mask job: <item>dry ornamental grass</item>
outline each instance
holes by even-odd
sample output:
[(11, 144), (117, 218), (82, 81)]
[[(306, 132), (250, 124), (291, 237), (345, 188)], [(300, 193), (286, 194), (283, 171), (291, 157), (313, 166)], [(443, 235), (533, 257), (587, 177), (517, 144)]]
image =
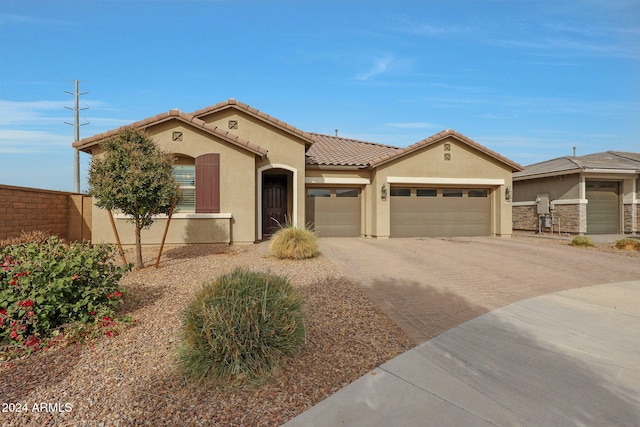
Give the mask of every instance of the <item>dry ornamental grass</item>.
[[(68, 346), (37, 353), (27, 359), (0, 363), (0, 424), (4, 426), (160, 426), (164, 425), (225, 426), (267, 426), (280, 425), (376, 367), (412, 346), (404, 334), (353, 285), (341, 277), (333, 265), (323, 257), (301, 261), (278, 260), (266, 254), (266, 245), (212, 247), (195, 246), (166, 249), (159, 268), (150, 267), (127, 274), (122, 281), (130, 295), (120, 311), (133, 317), (138, 322), (115, 338), (102, 337), (90, 343)], [(201, 284), (241, 265), (255, 271), (269, 271), (289, 277), (303, 296), (307, 336), (302, 350), (288, 359), (268, 382), (260, 387), (227, 391), (216, 388), (195, 385), (180, 375), (176, 361), (181, 325), (181, 314)], [(145, 264), (152, 264), (158, 248), (145, 252)]]

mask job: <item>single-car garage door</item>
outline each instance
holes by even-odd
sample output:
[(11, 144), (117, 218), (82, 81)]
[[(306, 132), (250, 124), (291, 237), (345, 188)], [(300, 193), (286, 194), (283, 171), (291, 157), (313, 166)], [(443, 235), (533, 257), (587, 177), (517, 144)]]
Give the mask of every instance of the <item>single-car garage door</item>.
[(595, 181), (586, 181), (587, 213), (587, 233), (594, 234), (614, 234), (619, 232), (619, 182)]
[(306, 207), (306, 220), (313, 228), (320, 237), (359, 237), (361, 234), (360, 219), (361, 217), (360, 188), (307, 188)]
[(390, 232), (392, 237), (442, 237), (465, 236), (488, 236), (491, 232), (490, 189), (422, 188), (392, 187), (390, 192), (391, 204)]

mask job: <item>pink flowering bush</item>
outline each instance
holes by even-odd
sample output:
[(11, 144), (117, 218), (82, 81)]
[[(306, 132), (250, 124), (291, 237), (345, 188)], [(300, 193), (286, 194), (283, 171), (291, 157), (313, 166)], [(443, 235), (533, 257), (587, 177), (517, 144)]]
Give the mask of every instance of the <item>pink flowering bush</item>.
[(55, 237), (51, 237), (42, 242), (33, 242), (14, 244), (0, 249), (0, 351), (11, 353), (37, 350), (46, 342), (59, 335), (62, 329), (73, 324), (94, 324), (110, 336), (114, 334), (115, 328), (111, 328), (116, 309), (122, 301), (124, 296), (119, 281), (126, 269), (114, 264), (112, 257), (114, 250), (111, 246), (101, 245), (91, 246), (84, 243), (66, 243)]

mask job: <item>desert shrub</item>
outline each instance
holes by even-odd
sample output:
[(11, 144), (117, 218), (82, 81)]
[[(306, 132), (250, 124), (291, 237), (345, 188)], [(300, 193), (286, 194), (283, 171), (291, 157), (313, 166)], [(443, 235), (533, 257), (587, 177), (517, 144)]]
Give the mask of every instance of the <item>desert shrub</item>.
[(279, 229), (272, 237), (270, 245), (270, 249), (277, 258), (284, 259), (304, 259), (313, 258), (319, 255), (319, 245), (317, 235), (311, 230), (307, 228), (300, 228), (291, 226), (287, 226)]
[(42, 244), (46, 242), (51, 236), (51, 235), (43, 231), (29, 231), (27, 232), (23, 231), (21, 235), (17, 237), (4, 240), (0, 240), (0, 250), (8, 246), (30, 243)]
[(596, 246), (592, 239), (586, 236), (577, 236), (572, 240), (571, 245), (581, 247), (594, 247)]
[(237, 269), (212, 282), (204, 285), (195, 296), (184, 313), (182, 342), (178, 352), (179, 366), (186, 376), (197, 381), (231, 387), (251, 383), (260, 383), (269, 377), (282, 358), (295, 352), (303, 342), (305, 334), (302, 309), (302, 300), (287, 278), (269, 273), (253, 272), (243, 269)]
[(629, 250), (640, 250), (640, 240), (631, 238), (624, 238), (622, 239), (617, 241), (615, 245), (616, 249)]
[(125, 270), (112, 262), (113, 247), (107, 246), (92, 246), (82, 243), (67, 244), (54, 236), (46, 239), (41, 243), (33, 242), (16, 244), (4, 247), (0, 252), (0, 349), (7, 352), (15, 350), (33, 351), (44, 341), (58, 335), (64, 326), (77, 322), (98, 324), (106, 334), (110, 335), (115, 309), (122, 300), (123, 292), (118, 282)]

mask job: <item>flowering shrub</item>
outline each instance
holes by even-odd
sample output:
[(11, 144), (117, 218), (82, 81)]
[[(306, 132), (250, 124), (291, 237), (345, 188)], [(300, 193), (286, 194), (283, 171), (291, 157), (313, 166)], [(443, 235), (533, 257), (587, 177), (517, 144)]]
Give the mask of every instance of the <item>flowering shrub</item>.
[(102, 323), (106, 335), (112, 335), (114, 329), (110, 327), (114, 317), (114, 311), (122, 301), (123, 291), (118, 283), (126, 268), (117, 266), (112, 262), (113, 248), (109, 246), (92, 246), (82, 243), (67, 244), (55, 237), (51, 237), (40, 243), (36, 242), (11, 245), (0, 249), (0, 347), (10, 350), (29, 351), (39, 349), (43, 341), (58, 336), (63, 327), (76, 323)]

